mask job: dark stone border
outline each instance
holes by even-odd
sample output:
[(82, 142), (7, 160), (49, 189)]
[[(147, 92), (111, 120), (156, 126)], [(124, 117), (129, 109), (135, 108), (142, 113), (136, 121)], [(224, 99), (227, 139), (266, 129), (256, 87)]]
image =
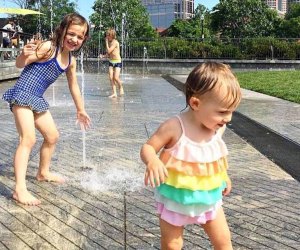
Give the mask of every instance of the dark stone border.
[[(300, 145), (297, 143), (279, 134), (267, 127), (238, 112), (234, 112), (232, 120), (228, 127), (230, 129), (268, 158), (297, 180), (300, 181), (300, 170), (299, 166), (300, 158)], [(181, 91), (183, 91), (183, 83), (173, 78), (169, 75), (163, 75), (162, 77), (169, 82), (174, 86)]]

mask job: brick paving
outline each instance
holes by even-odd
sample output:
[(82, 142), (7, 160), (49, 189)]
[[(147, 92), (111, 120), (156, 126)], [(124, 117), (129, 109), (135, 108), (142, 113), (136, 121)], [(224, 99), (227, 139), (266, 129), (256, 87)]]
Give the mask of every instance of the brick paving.
[[(78, 82), (83, 84), (86, 108), (92, 119), (92, 128), (85, 133), (81, 132), (75, 124), (75, 111), (68, 89), (66, 79), (62, 76), (45, 95), (51, 106), (51, 111), (60, 132), (60, 138), (52, 162), (52, 169), (67, 178), (67, 183), (62, 185), (37, 182), (34, 178), (38, 167), (39, 157), (39, 147), (42, 141), (39, 134), (36, 146), (31, 155), (28, 167), (28, 189), (43, 202), (39, 207), (31, 207), (20, 205), (11, 199), (14, 183), (12, 160), (18, 140), (12, 115), (3, 101), (0, 102), (0, 238), (0, 249), (159, 249), (159, 226), (154, 206), (152, 189), (143, 186), (143, 177), (144, 167), (139, 157), (140, 147), (163, 120), (179, 112), (186, 106), (183, 94), (159, 76), (122, 75), (126, 94), (123, 98), (108, 99), (110, 88), (106, 75), (78, 73)], [(228, 128), (224, 137), (230, 151), (229, 160), (230, 167), (229, 172), (233, 182), (233, 189), (231, 195), (224, 199), (224, 207), (232, 233), (234, 249), (299, 249), (300, 219), (300, 184)], [(185, 242), (184, 249), (212, 249), (209, 242), (200, 226), (188, 226), (185, 231)], [(263, 118), (263, 111), (245, 103), (239, 109), (254, 119)], [(295, 141), (299, 140), (298, 117), (290, 117), (291, 126), (284, 123)], [(0, 86), (0, 95), (5, 91), (14, 82), (2, 82)], [(250, 100), (255, 104), (255, 96), (252, 92)], [(276, 116), (276, 126), (280, 127), (280, 119)], [(292, 104), (296, 107), (292, 112), (299, 112), (299, 106)], [(281, 113), (283, 109), (286, 105), (280, 105)], [(259, 95), (259, 103), (264, 102)], [(270, 116), (268, 120), (275, 124)], [(270, 108), (268, 104), (263, 107)]]

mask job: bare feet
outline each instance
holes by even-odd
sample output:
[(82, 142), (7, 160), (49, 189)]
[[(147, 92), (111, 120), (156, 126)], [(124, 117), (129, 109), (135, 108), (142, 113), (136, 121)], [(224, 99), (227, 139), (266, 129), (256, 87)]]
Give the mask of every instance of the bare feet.
[(25, 189), (26, 190), (21, 190), (17, 192), (18, 191), (14, 191), (13, 195), (13, 199), (20, 203), (24, 205), (28, 205), (33, 206), (40, 205), (41, 203), (41, 201), (36, 198), (32, 195)]
[(110, 98), (117, 98), (117, 95), (115, 94), (113, 94), (108, 97)]
[(124, 90), (122, 86), (120, 89), (120, 96), (123, 96), (124, 94)]
[(50, 182), (54, 182), (59, 183), (61, 184), (65, 182), (65, 179), (63, 177), (50, 173), (49, 173), (46, 175), (37, 174), (36, 179), (37, 177), (37, 180), (41, 182), (43, 181)]

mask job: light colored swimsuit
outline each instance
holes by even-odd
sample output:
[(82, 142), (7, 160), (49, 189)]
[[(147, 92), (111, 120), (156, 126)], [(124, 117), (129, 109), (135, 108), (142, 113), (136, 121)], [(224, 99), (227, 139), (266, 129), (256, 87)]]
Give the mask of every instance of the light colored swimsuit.
[(69, 63), (67, 69), (62, 69), (59, 64), (57, 60), (58, 49), (56, 49), (55, 56), (51, 59), (45, 62), (40, 63), (36, 62), (30, 64), (25, 67), (15, 85), (4, 93), (2, 98), (10, 104), (10, 108), (11, 110), (13, 105), (26, 106), (30, 107), (33, 111), (38, 113), (48, 110), (49, 106), (48, 102), (43, 98), (43, 94), (47, 89), (62, 73), (66, 71), (69, 66), (71, 62), (71, 52), (69, 55)]
[(185, 135), (185, 130), (180, 116), (177, 116), (180, 122), (182, 130), (182, 134), (180, 138), (174, 146), (163, 150), (159, 157), (168, 169), (168, 177), (165, 182), (155, 189), (155, 198), (157, 206), (157, 210), (163, 220), (175, 226), (183, 226), (189, 224), (205, 224), (206, 222), (215, 218), (217, 209), (222, 205), (222, 192), (226, 186), (227, 174), (227, 157), (228, 151), (219, 131), (217, 132), (209, 142), (203, 143), (194, 142)]

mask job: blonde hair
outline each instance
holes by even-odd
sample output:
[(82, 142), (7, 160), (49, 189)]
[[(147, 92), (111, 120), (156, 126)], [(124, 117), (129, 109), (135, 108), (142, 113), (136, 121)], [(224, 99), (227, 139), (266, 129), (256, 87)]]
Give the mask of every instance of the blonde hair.
[(111, 28), (110, 28), (106, 31), (106, 35), (109, 36), (110, 36), (114, 39), (116, 39), (116, 33), (115, 29)]
[(189, 106), (189, 102), (191, 97), (195, 96), (199, 98), (206, 93), (210, 91), (214, 90), (218, 87), (226, 85), (227, 89), (227, 94), (224, 100), (230, 109), (232, 107), (237, 107), (241, 100), (241, 91), (240, 86), (237, 79), (231, 70), (230, 66), (222, 63), (214, 62), (206, 62), (196, 66), (189, 75), (186, 81), (185, 85), (186, 105)]

